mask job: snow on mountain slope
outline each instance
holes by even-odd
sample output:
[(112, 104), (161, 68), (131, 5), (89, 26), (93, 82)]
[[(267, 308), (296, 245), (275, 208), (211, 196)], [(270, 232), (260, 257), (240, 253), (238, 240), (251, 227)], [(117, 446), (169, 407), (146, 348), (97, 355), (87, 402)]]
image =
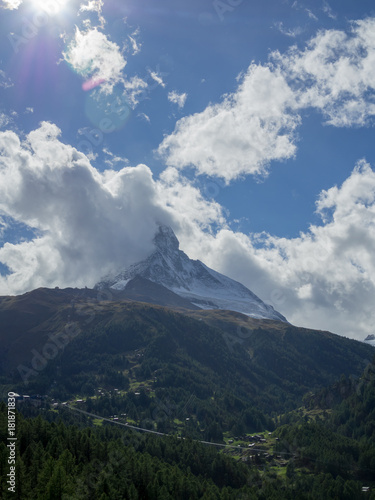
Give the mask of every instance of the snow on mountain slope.
[(166, 226), (160, 226), (154, 239), (155, 251), (146, 259), (129, 267), (115, 276), (108, 276), (95, 286), (98, 288), (111, 288), (115, 290), (125, 290), (128, 282), (136, 276), (140, 276), (165, 287), (203, 309), (225, 309), (240, 312), (255, 318), (262, 318), (286, 321), (286, 319), (271, 306), (267, 305), (243, 285), (209, 268), (198, 260), (191, 260), (184, 252), (179, 249), (179, 243), (172, 229)]

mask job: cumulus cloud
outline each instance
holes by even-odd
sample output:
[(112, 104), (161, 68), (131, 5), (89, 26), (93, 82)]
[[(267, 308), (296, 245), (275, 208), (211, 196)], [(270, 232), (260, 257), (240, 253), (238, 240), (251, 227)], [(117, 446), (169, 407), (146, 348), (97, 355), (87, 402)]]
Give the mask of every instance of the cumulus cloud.
[(168, 168), (161, 173), (159, 182), (156, 185), (159, 200), (162, 200), (174, 221), (174, 227), (181, 227), (180, 234), (187, 234), (191, 236), (193, 233), (198, 235), (199, 231), (207, 230), (211, 230), (212, 224), (222, 228), (227, 226), (222, 207), (216, 202), (212, 200), (208, 200), (203, 197), (199, 188), (195, 186), (175, 168)]
[[(86, 156), (60, 141), (57, 126), (45, 123), (22, 140), (12, 131), (0, 132), (0, 211), (19, 222), (36, 228), (38, 237), (16, 244), (6, 243), (0, 250), (0, 260), (12, 273), (0, 278), (0, 293), (19, 293), (40, 286), (91, 286), (111, 269), (126, 266), (145, 257), (151, 249), (152, 236), (158, 222), (170, 223), (176, 231), (183, 249), (191, 256), (243, 283), (282, 313), (294, 324), (323, 329), (360, 339), (371, 333), (375, 320), (375, 171), (364, 161), (360, 161), (346, 181), (318, 194), (316, 209), (321, 221), (294, 239), (280, 238), (267, 233), (247, 235), (231, 230), (223, 207), (214, 201), (205, 199), (195, 183), (182, 175), (182, 168), (193, 165), (198, 173), (222, 177), (226, 182), (243, 175), (266, 175), (271, 161), (291, 158), (296, 152), (296, 131), (304, 109), (313, 108), (321, 112), (331, 126), (361, 126), (371, 124), (375, 112), (374, 103), (375, 19), (352, 22), (350, 31), (327, 30), (318, 33), (303, 50), (293, 47), (284, 54), (273, 53), (268, 65), (253, 65), (240, 77), (237, 91), (223, 97), (219, 104), (211, 104), (202, 112), (179, 120), (173, 133), (164, 139), (158, 151), (166, 157), (167, 167), (156, 182), (147, 166), (122, 167), (120, 159), (107, 152), (109, 164), (117, 169), (98, 172)], [(135, 105), (147, 95), (147, 82), (136, 77), (124, 84)], [(159, 73), (149, 71), (148, 77), (156, 85), (164, 83)], [(89, 71), (91, 77), (100, 71), (99, 66)], [(0, 220), (0, 228), (7, 229)]]
[(124, 73), (127, 62), (127, 56), (139, 53), (141, 49), (141, 44), (138, 40), (139, 36), (139, 28), (132, 32), (128, 37), (129, 42), (124, 44), (122, 48), (108, 37), (102, 30), (105, 24), (105, 20), (102, 15), (103, 0), (89, 0), (87, 4), (81, 4), (79, 12), (96, 12), (99, 17), (100, 27), (92, 27), (90, 20), (86, 18), (83, 23), (83, 30), (77, 27), (74, 36), (63, 53), (63, 58), (72, 68), (76, 72), (86, 80), (82, 85), (83, 90), (88, 91), (96, 89), (96, 94), (111, 94), (120, 89), (123, 93), (123, 97), (127, 100), (130, 107), (135, 108), (137, 104), (148, 96), (150, 88), (148, 81), (152, 81), (152, 85), (165, 87), (161, 72), (157, 69), (153, 70), (146, 68), (147, 72), (145, 79), (138, 76), (129, 76)]
[[(194, 186), (175, 169), (167, 169), (156, 182), (149, 168), (143, 164), (133, 168), (109, 151), (104, 151), (110, 159), (110, 166), (116, 165), (116, 171), (110, 168), (101, 172), (92, 166), (87, 156), (59, 140), (60, 130), (53, 124), (44, 121), (39, 128), (29, 133), (23, 142), (14, 131), (0, 132), (0, 212), (17, 222), (33, 228), (37, 236), (30, 240), (14, 244), (6, 243), (0, 249), (0, 262), (8, 267), (12, 273), (6, 276), (0, 276), (0, 295), (22, 293), (40, 286), (92, 286), (109, 272), (117, 271), (148, 256), (152, 249), (152, 240), (158, 224), (169, 224), (182, 234), (197, 234), (215, 224), (225, 228), (225, 219), (219, 204), (205, 200), (198, 188)], [(6, 229), (6, 219), (1, 218), (0, 229)]]
[[(29, 133), (23, 141), (12, 131), (0, 132), (0, 213), (18, 222), (34, 228), (37, 234), (33, 239), (15, 244), (6, 243), (0, 249), (0, 262), (10, 269), (10, 274), (0, 277), (0, 294), (21, 293), (39, 286), (92, 286), (106, 273), (129, 265), (146, 257), (152, 249), (152, 238), (158, 223), (172, 224), (181, 242), (181, 248), (191, 256), (243, 283), (287, 317), (290, 322), (302, 326), (329, 330), (361, 340), (370, 333), (375, 320), (373, 305), (375, 296), (375, 172), (363, 159), (343, 184), (321, 192), (317, 199), (316, 209), (322, 221), (294, 239), (280, 238), (267, 233), (246, 235), (230, 229), (225, 211), (217, 202), (205, 198), (197, 186), (174, 167), (168, 167), (156, 182), (148, 166), (142, 165), (98, 172), (85, 155), (59, 140), (60, 130), (53, 124), (43, 123), (38, 129)], [(0, 221), (0, 230), (5, 228), (6, 218)]]
[(301, 50), (294, 46), (284, 55), (273, 53), (273, 59), (279, 63), (290, 84), (295, 89), (299, 108), (316, 107), (327, 117), (327, 123), (336, 126), (361, 126), (369, 124), (375, 115), (375, 69), (374, 65), (375, 55), (375, 17), (352, 22), (350, 31), (328, 30), (319, 32), (308, 44), (305, 50)]
[(59, 141), (59, 129), (53, 124), (43, 123), (40, 128), (28, 134), (24, 142), (12, 131), (0, 132), (0, 210), (17, 221), (36, 228), (40, 235), (31, 240), (15, 244), (6, 243), (0, 250), (0, 262), (8, 266), (12, 272), (9, 276), (0, 278), (1, 293), (19, 293), (41, 286), (93, 286), (106, 272), (125, 266), (146, 256), (151, 249), (151, 241), (157, 222), (170, 223), (170, 214), (160, 206), (151, 172), (145, 165), (123, 168), (118, 171), (107, 170), (101, 173), (91, 166), (87, 157), (72, 147)]
[(176, 91), (172, 91), (168, 93), (168, 100), (173, 103), (177, 104), (180, 109), (181, 109), (184, 107), (187, 97), (187, 93), (184, 93), (180, 94)]
[(183, 118), (178, 121), (174, 132), (163, 139), (158, 152), (166, 159), (167, 165), (181, 168), (194, 165), (199, 174), (205, 174), (224, 178), (227, 182), (244, 174), (252, 174), (263, 175), (267, 173), (267, 165), (272, 160), (280, 160), (292, 157), (296, 151), (294, 131), (299, 122), (299, 115), (293, 112), (294, 96), (283, 75), (278, 71), (271, 68), (253, 64), (244, 75), (236, 92), (226, 96), (221, 103), (210, 105), (202, 112)]
[(12, 10), (17, 9), (21, 5), (23, 0), (0, 0), (0, 8)]
[(74, 38), (63, 55), (65, 60), (69, 63), (76, 72), (83, 76), (86, 80), (94, 82), (100, 82), (101, 86), (101, 90), (107, 93), (112, 92), (114, 86), (123, 80), (123, 70), (126, 66), (126, 62), (118, 45), (108, 39), (106, 35), (94, 28), (82, 32), (77, 26)]
[(372, 124), (375, 113), (375, 18), (369, 18), (351, 23), (350, 31), (330, 30), (320, 31), (303, 50), (294, 45), (284, 55), (276, 51), (271, 54), (269, 63), (265, 65), (251, 65), (245, 74), (240, 77), (240, 83), (236, 91), (223, 97), (221, 102), (208, 105), (205, 111), (179, 119), (174, 131), (163, 139), (158, 152), (164, 157), (167, 164), (180, 169), (193, 166), (199, 174), (221, 177), (227, 182), (244, 175), (267, 175), (272, 161), (292, 158), (296, 152), (296, 130), (303, 110), (314, 108), (324, 115), (327, 124), (334, 126), (363, 126)]
[(327, 330), (361, 340), (372, 331), (375, 320), (374, 302), (375, 298), (375, 171), (364, 161), (360, 161), (346, 181), (339, 187), (335, 186), (319, 195), (317, 202), (317, 211), (321, 217), (322, 225), (312, 225), (308, 231), (293, 239), (279, 238), (266, 233), (259, 235), (254, 234), (246, 235), (223, 228), (215, 236), (197, 232), (195, 241), (187, 237), (181, 238), (187, 251), (196, 258), (201, 258), (209, 265), (243, 283), (282, 313), (294, 324), (307, 327)]

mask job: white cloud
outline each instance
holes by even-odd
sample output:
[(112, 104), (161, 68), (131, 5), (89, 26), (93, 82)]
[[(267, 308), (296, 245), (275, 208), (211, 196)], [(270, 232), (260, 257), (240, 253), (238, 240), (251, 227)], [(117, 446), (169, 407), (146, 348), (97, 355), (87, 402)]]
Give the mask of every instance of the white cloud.
[(164, 138), (158, 152), (166, 158), (167, 165), (183, 168), (192, 165), (197, 169), (198, 173), (221, 177), (228, 181), (245, 174), (267, 174), (267, 164), (272, 160), (280, 160), (292, 157), (296, 151), (294, 131), (299, 122), (299, 117), (293, 110), (294, 96), (283, 75), (275, 69), (252, 64), (244, 76), (235, 94), (226, 95), (220, 104), (209, 105), (204, 111), (178, 120), (174, 133)]
[(5, 89), (13, 87), (14, 85), (13, 83), (3, 70), (0, 70), (0, 87)]
[[(171, 223), (176, 230), (183, 249), (190, 255), (242, 282), (281, 312), (294, 324), (323, 329), (361, 339), (371, 332), (375, 321), (375, 172), (364, 161), (360, 162), (345, 182), (319, 194), (316, 209), (322, 221), (294, 239), (276, 237), (269, 234), (247, 235), (229, 229), (222, 206), (204, 198), (198, 188), (181, 174), (182, 167), (194, 165), (199, 173), (218, 176), (228, 181), (244, 174), (267, 175), (270, 161), (290, 158), (297, 151), (295, 134), (301, 110), (311, 107), (323, 113), (332, 126), (370, 125), (374, 114), (375, 66), (375, 19), (353, 22), (351, 32), (332, 30), (319, 32), (302, 51), (295, 46), (284, 55), (274, 53), (268, 66), (252, 65), (242, 77), (235, 93), (224, 96), (220, 103), (210, 105), (202, 112), (179, 120), (173, 133), (164, 139), (159, 150), (166, 158), (168, 167), (156, 182), (146, 165), (101, 173), (91, 166), (87, 157), (59, 141), (57, 127), (45, 123), (23, 141), (12, 131), (0, 132), (0, 209), (19, 222), (36, 227), (40, 235), (32, 240), (0, 247), (0, 260), (12, 270), (12, 274), (0, 278), (0, 293), (18, 293), (40, 286), (91, 286), (110, 268), (128, 265), (147, 254), (157, 222)], [(147, 82), (137, 77), (124, 84), (135, 105), (149, 91)], [(107, 152), (109, 164), (120, 168), (120, 159)], [(149, 78), (158, 83), (150, 73)]]
[(368, 18), (351, 23), (351, 31), (347, 33), (339, 30), (328, 30), (319, 32), (308, 44), (306, 49), (302, 51), (293, 46), (287, 54), (281, 55), (274, 52), (273, 57), (282, 67), (284, 74), (288, 76), (288, 81), (298, 94), (300, 108), (313, 107), (318, 108), (327, 118), (327, 123), (336, 126), (362, 126), (370, 123), (375, 114), (375, 35), (375, 18)]
[(0, 8), (7, 9), (11, 10), (16, 9), (21, 5), (23, 0), (0, 0)]
[(0, 238), (3, 238), (5, 232), (8, 227), (8, 225), (4, 218), (3, 218), (0, 213)]
[(315, 20), (313, 21), (318, 21), (318, 17), (309, 9), (306, 8), (305, 10), (307, 13), (310, 19)]
[(150, 118), (147, 114), (143, 113), (138, 113), (137, 116), (138, 117), (149, 123), (151, 122)]
[(110, 169), (118, 168), (119, 165), (122, 165), (122, 167), (127, 166), (129, 166), (129, 160), (115, 155), (107, 148), (103, 148), (103, 152), (107, 157), (109, 157), (104, 160), (107, 167), (112, 168)]
[(3, 128), (7, 126), (12, 120), (13, 119), (6, 114), (0, 112), (0, 128)]
[[(77, 27), (74, 37), (63, 54), (64, 60), (79, 74), (86, 80), (81, 87), (87, 91), (95, 90), (100, 94), (110, 94), (121, 91), (132, 110), (142, 101), (150, 97), (151, 90), (159, 86), (164, 88), (166, 85), (163, 79), (165, 73), (160, 72), (159, 66), (154, 70), (146, 66), (144, 79), (138, 75), (132, 76), (125, 75), (124, 70), (127, 64), (125, 53), (134, 55), (140, 51), (142, 45), (138, 42), (139, 30), (135, 30), (128, 37), (130, 44), (125, 43), (122, 49), (114, 42), (113, 42), (97, 27), (92, 28), (88, 19), (85, 29), (81, 30)], [(91, 10), (98, 2), (89, 2), (88, 6), (81, 7), (81, 10)], [(103, 5), (100, 0), (97, 5)]]
[[(223, 208), (216, 202), (205, 199), (199, 189), (175, 168), (168, 167), (157, 182), (153, 180), (151, 171), (144, 165), (100, 172), (92, 166), (86, 156), (59, 140), (59, 128), (49, 123), (44, 123), (23, 141), (12, 131), (0, 132), (0, 211), (18, 222), (34, 227), (38, 234), (34, 239), (16, 244), (6, 243), (0, 250), (0, 261), (10, 268), (12, 274), (0, 277), (0, 294), (24, 292), (38, 286), (91, 286), (111, 269), (126, 266), (145, 257), (151, 250), (151, 239), (158, 223), (172, 224), (180, 240), (182, 249), (195, 258), (243, 283), (282, 313), (294, 324), (312, 328), (327, 329), (339, 334), (361, 339), (371, 332), (375, 321), (374, 301), (375, 297), (375, 173), (365, 161), (360, 161), (344, 184), (321, 192), (317, 200), (317, 211), (322, 221), (320, 225), (312, 225), (308, 231), (293, 239), (279, 238), (266, 233), (246, 235), (229, 229)], [(118, 159), (108, 150), (105, 154), (119, 166)]]
[(209, 229), (212, 223), (224, 228), (226, 222), (219, 204), (205, 200), (199, 190), (195, 187), (175, 169), (166, 169), (158, 181), (154, 181), (150, 169), (144, 165), (121, 168), (120, 159), (107, 150), (103, 151), (117, 171), (110, 169), (100, 172), (92, 166), (85, 155), (59, 140), (60, 130), (53, 124), (45, 122), (38, 129), (29, 133), (23, 142), (13, 131), (0, 132), (0, 211), (17, 222), (33, 227), (38, 235), (34, 239), (16, 244), (5, 243), (0, 249), (0, 261), (11, 269), (11, 275), (0, 277), (0, 295), (19, 293), (41, 286), (92, 286), (108, 272), (127, 266), (146, 257), (152, 249), (152, 239), (158, 223), (170, 224), (184, 234), (199, 234), (202, 229)]
[(148, 88), (148, 83), (144, 80), (138, 76), (134, 76), (124, 82), (124, 89), (125, 87), (124, 95), (130, 105), (133, 109), (143, 100), (149, 95)]
[(294, 38), (302, 34), (303, 31), (301, 27), (297, 27), (292, 29), (286, 29), (282, 21), (274, 23), (274, 26), (284, 35), (289, 37)]
[(267, 65), (251, 65), (234, 93), (224, 96), (220, 103), (208, 105), (205, 111), (179, 119), (174, 131), (163, 139), (158, 151), (165, 159), (167, 165), (182, 168), (193, 166), (199, 174), (221, 177), (227, 182), (244, 175), (267, 175), (272, 161), (292, 158), (296, 152), (296, 129), (300, 122), (299, 113), (308, 108), (314, 108), (323, 114), (327, 123), (333, 126), (363, 126), (373, 124), (375, 112), (375, 17), (352, 22), (350, 31), (331, 30), (321, 31), (309, 41), (304, 50), (294, 46), (284, 54), (273, 52)]
[(184, 107), (187, 97), (187, 93), (184, 93), (180, 94), (176, 91), (172, 91), (168, 93), (168, 100), (173, 103), (177, 104), (180, 109), (181, 109)]
[(60, 142), (58, 138), (60, 131), (55, 125), (43, 123), (40, 128), (30, 133), (22, 143), (17, 135), (12, 131), (0, 132), (0, 210), (17, 221), (36, 228), (40, 232), (40, 236), (30, 241), (14, 244), (6, 243), (0, 250), (0, 261), (8, 266), (12, 272), (8, 277), (0, 277), (0, 293), (19, 293), (41, 286), (91, 286), (111, 268), (121, 267), (145, 257), (151, 249), (152, 236), (156, 228), (156, 221), (170, 223), (171, 217), (159, 202), (151, 172), (145, 165), (123, 168), (118, 171), (108, 170), (101, 173), (91, 166), (89, 161), (84, 155), (73, 148)]
[(159, 86), (164, 88), (166, 85), (163, 79), (166, 73), (161, 72), (158, 65), (155, 71), (148, 67), (146, 68), (147, 74), (144, 79), (138, 76), (133, 77), (124, 82), (124, 86), (125, 90), (124, 95), (133, 109), (142, 101), (146, 99), (149, 99), (152, 91)]
[(77, 27), (74, 39), (70, 44), (67, 49), (63, 54), (64, 58), (73, 68), (77, 72), (85, 78), (93, 82), (97, 82), (101, 84), (100, 89), (107, 93), (112, 92), (114, 85), (123, 81), (123, 77), (122, 72), (126, 65), (126, 61), (123, 56), (119, 47), (116, 43), (112, 42), (101, 32), (95, 28), (81, 31)]
[(149, 68), (148, 67), (148, 71), (151, 78), (152, 79), (154, 80), (156, 84), (161, 86), (164, 88), (166, 85), (164, 81), (163, 80), (163, 75), (160, 71), (156, 70), (155, 71)]
[(223, 228), (227, 226), (222, 207), (217, 202), (208, 200), (203, 197), (201, 191), (196, 187), (176, 169), (170, 167), (163, 171), (160, 176), (160, 180), (156, 185), (158, 197), (163, 203), (173, 219), (175, 226), (182, 228), (180, 233), (191, 235), (193, 231), (197, 234), (197, 230), (209, 230), (213, 224)]
[(130, 35), (128, 35), (128, 38), (130, 42), (133, 51), (132, 55), (134, 55), (138, 54), (141, 50), (142, 45), (137, 39), (139, 36), (139, 29), (137, 29)]
[(104, 4), (104, 0), (88, 0), (87, 4), (83, 4), (80, 6), (79, 13), (84, 12), (96, 12), (97, 15), (101, 26), (102, 28), (106, 23), (105, 19), (102, 14), (102, 9)]
[(310, 230), (293, 239), (279, 238), (265, 233), (261, 235), (236, 233), (226, 229), (220, 230), (216, 236), (197, 233), (194, 239), (182, 235), (183, 245), (190, 255), (203, 260), (212, 267), (243, 283), (286, 316), (291, 323), (304, 327), (328, 330), (360, 340), (373, 331), (375, 312), (373, 305), (375, 300), (375, 173), (367, 163), (361, 160), (343, 185), (321, 192), (317, 202), (317, 211), (322, 217), (322, 225), (312, 225)]
[(337, 16), (333, 11), (331, 7), (328, 3), (329, 2), (324, 1), (323, 3), (323, 7), (322, 9), (325, 14), (332, 19), (336, 19), (337, 17)]

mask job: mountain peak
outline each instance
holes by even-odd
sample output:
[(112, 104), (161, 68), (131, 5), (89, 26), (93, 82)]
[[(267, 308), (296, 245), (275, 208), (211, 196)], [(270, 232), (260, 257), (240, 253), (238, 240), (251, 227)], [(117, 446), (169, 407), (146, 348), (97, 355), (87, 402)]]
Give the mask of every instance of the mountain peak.
[(160, 225), (154, 237), (153, 241), (156, 247), (162, 252), (166, 250), (171, 251), (179, 251), (179, 242), (175, 234), (170, 226), (164, 225)]
[(200, 261), (190, 259), (179, 247), (179, 242), (170, 226), (160, 225), (153, 240), (156, 248), (147, 259), (132, 265), (115, 276), (108, 277), (95, 286), (100, 289), (107, 288), (119, 291), (124, 290), (130, 285), (130, 281), (138, 276), (164, 287), (201, 309), (221, 309), (239, 312), (255, 318), (277, 320), (287, 322), (285, 318), (270, 305), (266, 304), (245, 286), (238, 282), (208, 267)]

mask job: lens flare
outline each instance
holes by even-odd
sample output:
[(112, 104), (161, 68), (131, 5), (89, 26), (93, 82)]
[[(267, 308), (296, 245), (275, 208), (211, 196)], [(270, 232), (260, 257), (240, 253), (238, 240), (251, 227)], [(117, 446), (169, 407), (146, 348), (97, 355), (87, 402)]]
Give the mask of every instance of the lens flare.
[(32, 5), (35, 10), (43, 11), (50, 15), (55, 15), (62, 11), (67, 5), (69, 1), (70, 0), (30, 0), (31, 5)]

